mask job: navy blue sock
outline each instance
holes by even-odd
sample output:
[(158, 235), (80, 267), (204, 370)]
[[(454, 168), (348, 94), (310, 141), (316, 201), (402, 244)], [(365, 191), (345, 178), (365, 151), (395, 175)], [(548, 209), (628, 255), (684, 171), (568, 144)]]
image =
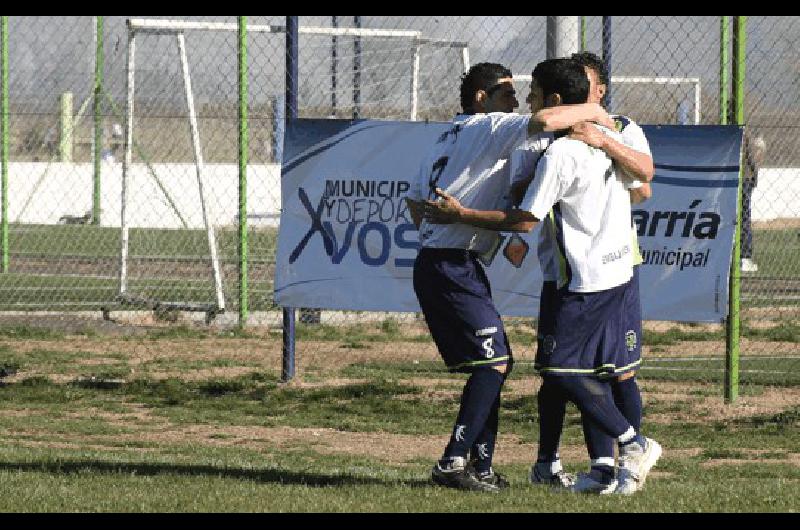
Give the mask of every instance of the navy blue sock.
[(471, 458), (475, 463), (475, 470), (479, 473), (484, 473), (489, 472), (492, 468), (492, 459), (498, 430), (499, 420), (500, 394), (498, 394), (487, 419), (484, 427), (472, 445), (470, 453)]
[(544, 378), (540, 389), (537, 395), (537, 400), (539, 419), (539, 440), (537, 462), (552, 462), (558, 459), (558, 450), (564, 422), (567, 400), (567, 396), (561, 387), (549, 378)]
[(581, 414), (584, 436), (585, 440), (591, 462), (591, 468), (602, 474), (605, 479), (613, 478), (615, 462), (614, 455), (614, 448), (616, 440), (606, 433), (596, 422), (591, 420), (586, 414)]
[(585, 415), (607, 434), (616, 439), (628, 432), (632, 427), (619, 410), (614, 402), (610, 383), (587, 376), (547, 376), (554, 380), (566, 393), (571, 401), (575, 403), (583, 415)]
[(616, 381), (612, 382), (612, 391), (616, 405), (634, 429), (638, 432), (641, 430), (642, 406), (641, 394), (635, 377), (621, 381)]
[(499, 394), (505, 378), (503, 374), (492, 368), (487, 367), (475, 370), (469, 378), (462, 393), (460, 409), (452, 435), (444, 453), (445, 458), (457, 456), (466, 457), (475, 440), (483, 429)]

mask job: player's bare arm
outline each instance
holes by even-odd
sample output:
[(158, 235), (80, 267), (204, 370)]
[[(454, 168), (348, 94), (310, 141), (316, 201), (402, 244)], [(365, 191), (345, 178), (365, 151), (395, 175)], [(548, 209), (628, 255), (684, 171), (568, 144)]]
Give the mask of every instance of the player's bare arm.
[(541, 132), (549, 132), (567, 129), (581, 122), (592, 122), (613, 129), (615, 124), (607, 112), (601, 105), (594, 103), (581, 103), (583, 104), (561, 105), (544, 108), (532, 115), (528, 128), (528, 135), (532, 136)]
[(530, 232), (539, 221), (528, 211), (516, 209), (491, 211), (466, 208), (456, 199), (439, 188), (434, 191), (441, 199), (436, 201), (425, 201), (424, 208), (424, 218), (428, 221), (435, 224), (445, 224), (460, 223), (496, 231), (523, 232)]
[(650, 184), (644, 182), (641, 187), (629, 190), (631, 200), (631, 204), (638, 204), (644, 202), (652, 197), (652, 190)]
[(630, 177), (645, 183), (651, 182), (654, 175), (654, 165), (652, 157), (647, 154), (635, 150), (617, 141), (596, 128), (589, 123), (584, 122), (573, 125), (569, 137), (583, 142), (602, 150)]

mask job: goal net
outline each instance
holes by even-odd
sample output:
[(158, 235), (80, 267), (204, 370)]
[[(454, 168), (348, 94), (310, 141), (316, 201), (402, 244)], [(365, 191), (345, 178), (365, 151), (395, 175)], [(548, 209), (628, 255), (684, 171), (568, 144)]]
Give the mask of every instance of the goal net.
[[(124, 106), (125, 128), (121, 198), (121, 222), (119, 299), (128, 304), (219, 313), (237, 305), (238, 191), (238, 117), (237, 24), (157, 19), (132, 19), (128, 21), (127, 93)], [(461, 74), (470, 66), (467, 44), (426, 38), (420, 31), (299, 26), (298, 115), (302, 117), (365, 118), (407, 120), (448, 120), (459, 107), (457, 85)], [(250, 144), (247, 194), (248, 218), (253, 220), (250, 236), (250, 309), (267, 309), (271, 303), (277, 220), (280, 207), (280, 151), (282, 143), (285, 66), (264, 61), (265, 49), (285, 46), (285, 26), (248, 23), (249, 91), (248, 111)]]

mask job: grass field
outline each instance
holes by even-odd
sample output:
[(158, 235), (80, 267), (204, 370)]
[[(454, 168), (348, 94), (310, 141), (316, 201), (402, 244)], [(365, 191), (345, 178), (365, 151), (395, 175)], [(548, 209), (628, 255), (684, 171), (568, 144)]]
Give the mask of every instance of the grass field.
[[(0, 365), (16, 373), (1, 380), (0, 404), (0, 512), (37, 511), (501, 512), (530, 511), (567, 512), (786, 512), (800, 509), (800, 390), (797, 365), (769, 356), (744, 359), (743, 376), (788, 371), (742, 385), (742, 396), (735, 404), (724, 405), (716, 373), (718, 360), (701, 359), (718, 340), (711, 334), (676, 328), (646, 335), (646, 367), (639, 375), (644, 396), (646, 433), (662, 442), (665, 452), (643, 491), (630, 498), (599, 498), (558, 494), (526, 484), (526, 475), (536, 449), (537, 425), (535, 395), (539, 382), (532, 369), (531, 334), (522, 328), (511, 330), (518, 362), (505, 390), (495, 466), (510, 477), (512, 489), (497, 495), (471, 494), (436, 488), (428, 483), (430, 467), (443, 449), (456, 412), (463, 376), (446, 373), (424, 331), (387, 321), (348, 329), (299, 325), (298, 376), (291, 384), (280, 383), (280, 331), (221, 332), (183, 327), (123, 330), (120, 336), (88, 330), (63, 332), (28, 326), (0, 327)], [(569, 470), (580, 471), (587, 463), (578, 414), (570, 407), (561, 454)], [(796, 326), (749, 339), (799, 348)], [(674, 357), (692, 344), (698, 360)]]
[[(10, 274), (0, 275), (0, 310), (88, 310), (118, 306), (120, 235), (119, 229), (86, 225), (12, 225), (10, 231)], [(215, 299), (208, 256), (207, 234), (201, 230), (177, 230), (131, 229), (130, 234), (129, 293), (152, 300), (210, 303)], [(742, 283), (742, 308), (800, 307), (800, 238), (796, 227), (755, 229), (755, 248), (760, 269), (758, 273), (744, 275)], [(267, 228), (250, 230), (248, 276), (250, 310), (257, 311), (274, 309), (272, 298), (273, 273), (277, 240), (277, 229)], [(238, 234), (233, 227), (217, 230), (217, 236), (226, 302), (230, 308), (238, 305)]]

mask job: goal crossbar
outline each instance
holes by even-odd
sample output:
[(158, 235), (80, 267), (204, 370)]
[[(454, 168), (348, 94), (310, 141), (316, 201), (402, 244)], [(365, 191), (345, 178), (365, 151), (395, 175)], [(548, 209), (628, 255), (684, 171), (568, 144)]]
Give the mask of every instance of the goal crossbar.
[[(421, 31), (411, 30), (378, 29), (364, 28), (347, 28), (300, 26), (297, 31), (301, 34), (328, 36), (341, 36), (391, 38), (404, 38), (415, 39), (420, 43), (439, 47), (462, 48), (470, 47), (467, 42), (438, 39), (423, 37)], [(200, 22), (164, 19), (128, 19), (127, 23), (130, 31), (137, 32), (172, 34), (190, 30), (211, 31), (238, 31), (238, 23), (216, 22)], [(259, 25), (255, 24), (246, 26), (248, 33), (285, 33), (287, 27), (280, 25)]]

